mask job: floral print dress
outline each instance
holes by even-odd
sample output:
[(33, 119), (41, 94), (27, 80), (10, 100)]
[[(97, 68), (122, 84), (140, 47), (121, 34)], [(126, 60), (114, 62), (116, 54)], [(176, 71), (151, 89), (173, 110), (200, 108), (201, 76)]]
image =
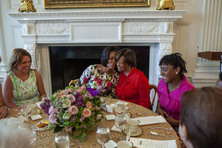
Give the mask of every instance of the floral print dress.
[(10, 72), (9, 75), (12, 81), (12, 99), (13, 103), (14, 103), (18, 106), (24, 106), (31, 103), (39, 101), (39, 97), (38, 90), (37, 82), (34, 70), (30, 70), (29, 77), (26, 81), (23, 82), (22, 80), (17, 77), (16, 76), (13, 72)]
[(115, 88), (118, 82), (119, 76), (120, 75), (116, 72), (115, 74), (110, 74), (103, 72), (102, 71), (100, 68), (98, 68), (96, 64), (95, 65), (91, 65), (85, 69), (80, 78), (76, 86), (80, 86), (85, 85), (86, 87), (87, 88), (98, 89), (96, 88), (103, 89), (103, 90), (101, 95), (105, 96), (109, 96), (113, 97), (117, 96), (115, 94)]

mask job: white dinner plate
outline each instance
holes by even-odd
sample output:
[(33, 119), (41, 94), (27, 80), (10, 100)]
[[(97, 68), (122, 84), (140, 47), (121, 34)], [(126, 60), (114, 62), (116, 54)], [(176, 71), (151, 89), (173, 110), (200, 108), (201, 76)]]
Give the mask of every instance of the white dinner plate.
[(44, 120), (43, 120), (34, 125), (32, 128), (37, 131), (43, 131), (51, 129), (49, 128), (49, 124), (46, 126), (42, 128), (39, 128), (37, 125), (44, 122), (44, 121), (49, 120), (48, 119)]

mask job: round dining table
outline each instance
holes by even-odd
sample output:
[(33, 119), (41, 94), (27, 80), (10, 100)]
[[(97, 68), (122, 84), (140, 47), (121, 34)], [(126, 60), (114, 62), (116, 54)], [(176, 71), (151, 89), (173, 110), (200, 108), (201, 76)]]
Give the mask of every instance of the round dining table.
[[(180, 148), (181, 146), (178, 137), (176, 133), (169, 123), (165, 122), (164, 123), (160, 123), (149, 125), (142, 125), (138, 126), (142, 129), (142, 134), (133, 138), (141, 138), (157, 140), (170, 140), (175, 139), (176, 141), (177, 147)], [(55, 136), (54, 129), (48, 129), (50, 130), (40, 131), (36, 131), (36, 139), (32, 145), (32, 147), (39, 148), (55, 148), (55, 144), (54, 139)], [(98, 127), (95, 127), (91, 130), (87, 131), (87, 136), (85, 137), (85, 141), (82, 142), (77, 139), (70, 137), (72, 136), (69, 137), (70, 141), (70, 147), (77, 148), (97, 148), (102, 146), (97, 142), (96, 135), (96, 128)], [(150, 110), (146, 108), (139, 105), (133, 103), (127, 102), (128, 111), (132, 119), (133, 118), (142, 117), (153, 116), (157, 116), (159, 115)], [(97, 126), (102, 125), (107, 125), (110, 129), (114, 126), (115, 122), (115, 120), (106, 120), (105, 115), (113, 114), (114, 113), (105, 112), (104, 110), (104, 117), (101, 121)], [(123, 132), (119, 132), (110, 130), (111, 135), (110, 140), (117, 142), (119, 141), (119, 137), (124, 137), (124, 140), (126, 136)], [(41, 109), (41, 116), (44, 118), (37, 120), (33, 120), (29, 117), (28, 122), (31, 126), (34, 126), (42, 120), (47, 119), (48, 117)], [(14, 108), (8, 111), (8, 116), (10, 117), (14, 117), (18, 116), (20, 108)], [(107, 97), (103, 97), (103, 99), (105, 99), (106, 104), (109, 105), (113, 104), (118, 101), (120, 100), (116, 99), (112, 99)], [(156, 135), (151, 133), (151, 131), (154, 132), (159, 133)]]

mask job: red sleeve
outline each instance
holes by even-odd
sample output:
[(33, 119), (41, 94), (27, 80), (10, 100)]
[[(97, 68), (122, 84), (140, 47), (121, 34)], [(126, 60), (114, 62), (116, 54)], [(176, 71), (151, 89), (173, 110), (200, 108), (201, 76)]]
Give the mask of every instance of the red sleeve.
[(139, 98), (140, 102), (139, 104), (147, 108), (149, 108), (151, 105), (150, 99), (149, 86), (148, 79), (144, 76), (140, 76), (139, 81), (138, 79), (138, 84)]

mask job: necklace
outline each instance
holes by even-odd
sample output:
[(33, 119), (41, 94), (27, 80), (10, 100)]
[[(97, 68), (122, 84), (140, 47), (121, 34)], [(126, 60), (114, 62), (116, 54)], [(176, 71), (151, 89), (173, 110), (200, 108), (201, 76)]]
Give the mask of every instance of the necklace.
[(168, 91), (171, 92), (177, 89), (178, 87), (179, 89), (180, 84), (182, 83), (182, 79), (180, 79), (180, 80), (176, 86), (176, 87), (170, 88), (168, 83), (167, 87), (168, 85)]

